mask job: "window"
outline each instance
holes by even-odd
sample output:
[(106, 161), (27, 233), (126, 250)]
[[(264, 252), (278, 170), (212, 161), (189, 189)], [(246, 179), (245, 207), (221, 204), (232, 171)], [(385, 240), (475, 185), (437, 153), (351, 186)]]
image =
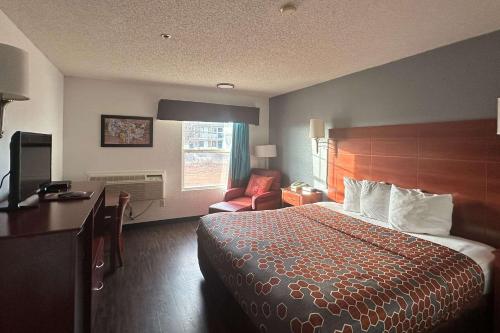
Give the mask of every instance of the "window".
[(200, 122), (194, 122), (184, 121), (182, 125), (182, 133), (183, 141), (182, 145), (183, 155), (183, 190), (202, 188), (221, 187), (226, 186), (228, 178), (229, 164), (232, 139), (232, 123)]

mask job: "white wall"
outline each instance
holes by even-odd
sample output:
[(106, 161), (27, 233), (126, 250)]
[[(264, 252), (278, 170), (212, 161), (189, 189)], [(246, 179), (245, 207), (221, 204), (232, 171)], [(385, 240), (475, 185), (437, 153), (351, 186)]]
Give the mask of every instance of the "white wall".
[[(62, 159), (63, 111), (63, 104), (64, 78), (60, 71), (50, 62), (14, 24), (0, 9), (0, 43), (7, 44), (20, 48), (28, 52), (30, 65), (29, 101), (22, 101), (10, 103), (6, 109), (4, 120), (4, 137), (0, 139), (0, 176), (4, 175), (10, 168), (9, 147), (10, 137), (17, 130), (53, 134), (52, 177), (56, 180), (62, 177)], [(8, 177), (0, 191), (0, 199), (4, 201), (8, 192)]]
[[(250, 146), (268, 143), (269, 106), (267, 98), (239, 94), (233, 91), (130, 82), (97, 80), (69, 77), (65, 77), (64, 109), (64, 179), (85, 180), (89, 171), (160, 170), (166, 170), (167, 181), (166, 206), (162, 208), (158, 201), (145, 214), (134, 222), (148, 221), (206, 214), (210, 204), (221, 200), (223, 190), (203, 190), (181, 191), (181, 122), (156, 120), (157, 106), (161, 98), (260, 107), (260, 126), (250, 126)], [(100, 148), (100, 114), (148, 116), (154, 117), (154, 148)], [(140, 212), (146, 203), (133, 203), (135, 212)], [(253, 160), (254, 165), (263, 163)]]

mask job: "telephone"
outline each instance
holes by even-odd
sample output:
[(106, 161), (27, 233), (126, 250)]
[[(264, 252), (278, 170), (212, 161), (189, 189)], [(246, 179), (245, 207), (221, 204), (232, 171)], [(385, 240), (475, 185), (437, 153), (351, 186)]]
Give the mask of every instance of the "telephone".
[(67, 192), (71, 189), (71, 181), (51, 181), (40, 186), (39, 190), (37, 191), (41, 194), (50, 193)]
[(294, 181), (290, 186), (291, 190), (294, 191), (302, 189), (303, 187), (310, 186), (310, 185), (304, 182), (300, 181)]

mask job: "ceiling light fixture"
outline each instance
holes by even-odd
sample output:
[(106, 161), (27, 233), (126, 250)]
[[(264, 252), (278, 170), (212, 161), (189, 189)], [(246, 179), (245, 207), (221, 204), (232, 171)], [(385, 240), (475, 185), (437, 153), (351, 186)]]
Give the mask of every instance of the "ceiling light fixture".
[(286, 3), (288, 4), (283, 5), (280, 9), (281, 14), (284, 15), (291, 15), (296, 12), (297, 8), (294, 4), (290, 3)]
[(171, 39), (172, 37), (172, 35), (164, 33), (163, 32), (160, 36), (164, 39)]
[(217, 88), (224, 89), (232, 89), (236, 86), (234, 84), (228, 83), (219, 83), (215, 86), (217, 86)]

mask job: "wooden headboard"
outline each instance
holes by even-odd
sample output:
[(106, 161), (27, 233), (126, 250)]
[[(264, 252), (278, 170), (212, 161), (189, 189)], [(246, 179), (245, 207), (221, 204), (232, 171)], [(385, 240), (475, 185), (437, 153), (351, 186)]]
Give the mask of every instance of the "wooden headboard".
[(328, 168), (328, 196), (332, 201), (343, 202), (344, 192), (343, 177), (347, 176), (357, 179), (365, 179), (390, 183), (407, 188), (418, 188), (431, 193), (453, 193), (454, 206), (452, 234), (483, 242), (500, 249), (500, 136), (496, 135), (496, 119), (419, 124), (333, 129), (329, 129)]

